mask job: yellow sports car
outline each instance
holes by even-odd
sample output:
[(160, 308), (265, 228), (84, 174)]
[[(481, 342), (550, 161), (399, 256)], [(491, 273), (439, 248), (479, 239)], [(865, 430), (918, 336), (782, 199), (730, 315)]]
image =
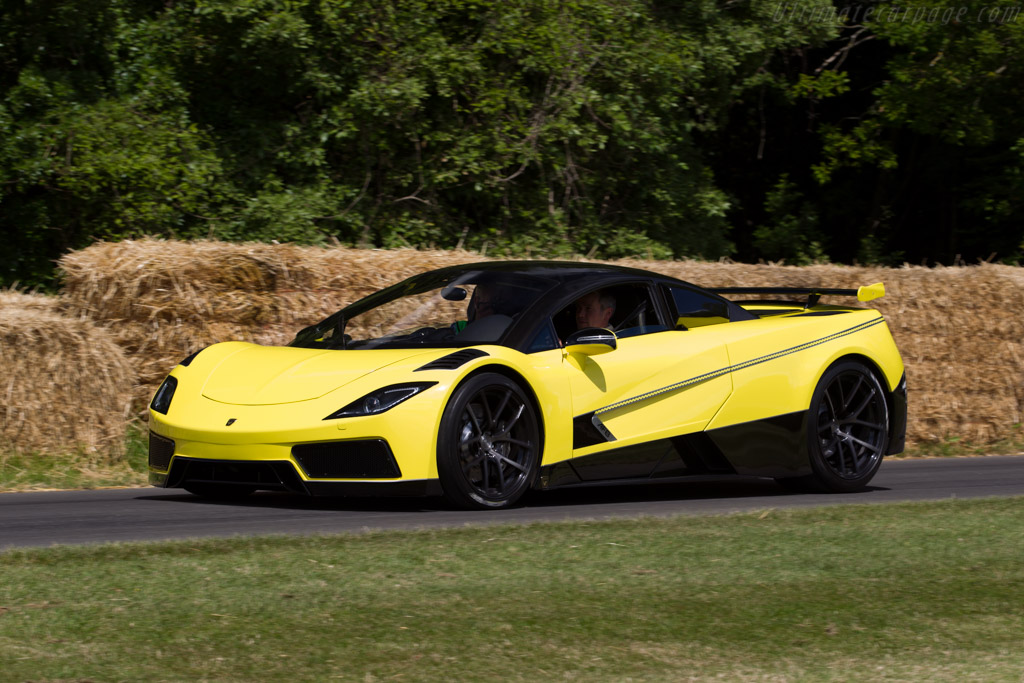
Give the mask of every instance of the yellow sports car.
[[(852, 296), (864, 302), (885, 294), (881, 284), (854, 289), (708, 289), (646, 271), (594, 264), (531, 261), (464, 265), (423, 273), (371, 295), (301, 331), (286, 348), (238, 342), (217, 343), (190, 356), (172, 370), (150, 405), (150, 482), (159, 487), (181, 487), (200, 496), (232, 498), (265, 488), (311, 495), (443, 495), (456, 505), (474, 509), (513, 506), (529, 490), (612, 482), (665, 481), (707, 475), (741, 474), (774, 478), (787, 485), (839, 492), (862, 489), (874, 477), (884, 455), (902, 451), (906, 425), (906, 386), (903, 364), (883, 317), (875, 310), (818, 303), (821, 296)], [(782, 293), (795, 301), (756, 300)], [(722, 294), (753, 298), (734, 302)]]

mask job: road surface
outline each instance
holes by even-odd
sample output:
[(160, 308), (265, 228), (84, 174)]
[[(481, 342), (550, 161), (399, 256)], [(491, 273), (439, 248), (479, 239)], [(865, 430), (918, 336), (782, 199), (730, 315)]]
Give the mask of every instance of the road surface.
[(760, 509), (1024, 495), (1024, 455), (886, 461), (868, 491), (852, 494), (793, 494), (769, 480), (736, 478), (669, 484), (574, 489), (533, 494), (521, 508), (480, 512), (455, 510), (436, 499), (311, 499), (266, 491), (235, 503), (210, 502), (176, 489), (143, 488), (81, 491), (0, 493), (0, 549), (29, 546), (275, 534), (348, 533), (374, 529), (407, 529), (472, 525), (687, 514), (719, 514)]

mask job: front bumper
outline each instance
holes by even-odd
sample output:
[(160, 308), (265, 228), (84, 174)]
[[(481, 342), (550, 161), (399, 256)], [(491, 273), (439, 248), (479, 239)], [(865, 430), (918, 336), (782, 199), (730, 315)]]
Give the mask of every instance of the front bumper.
[[(312, 496), (426, 496), (442, 494), (437, 479), (404, 479), (387, 443), (382, 439), (358, 440), (297, 444), (289, 448), (277, 446), (283, 459), (245, 459), (244, 453), (247, 448), (191, 442), (187, 444), (188, 455), (179, 453), (175, 441), (150, 432), (149, 479), (152, 485), (164, 488), (186, 487), (190, 484), (216, 484), (252, 486), (258, 489), (283, 491)], [(224, 457), (206, 457), (193, 455), (197, 451), (211, 450)]]

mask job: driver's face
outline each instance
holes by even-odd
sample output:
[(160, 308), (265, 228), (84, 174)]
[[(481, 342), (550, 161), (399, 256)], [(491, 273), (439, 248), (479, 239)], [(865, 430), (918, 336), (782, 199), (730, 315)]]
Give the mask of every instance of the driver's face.
[(476, 289), (474, 298), (475, 300), (475, 319), (479, 319), (485, 317), (495, 314), (498, 300), (493, 292), (481, 286)]
[(602, 306), (598, 293), (592, 293), (583, 297), (577, 301), (575, 315), (578, 330), (590, 327), (606, 328), (614, 311), (615, 308)]

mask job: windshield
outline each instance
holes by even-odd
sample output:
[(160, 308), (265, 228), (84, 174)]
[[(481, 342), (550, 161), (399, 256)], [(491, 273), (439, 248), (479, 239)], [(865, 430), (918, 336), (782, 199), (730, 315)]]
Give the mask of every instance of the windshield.
[(447, 269), (417, 276), (369, 296), (339, 311), (318, 324), (301, 331), (290, 345), (308, 348), (349, 349), (443, 347), (458, 347), (486, 343), (499, 343), (516, 318), (554, 284), (549, 280), (519, 273), (481, 270), (456, 270)]

